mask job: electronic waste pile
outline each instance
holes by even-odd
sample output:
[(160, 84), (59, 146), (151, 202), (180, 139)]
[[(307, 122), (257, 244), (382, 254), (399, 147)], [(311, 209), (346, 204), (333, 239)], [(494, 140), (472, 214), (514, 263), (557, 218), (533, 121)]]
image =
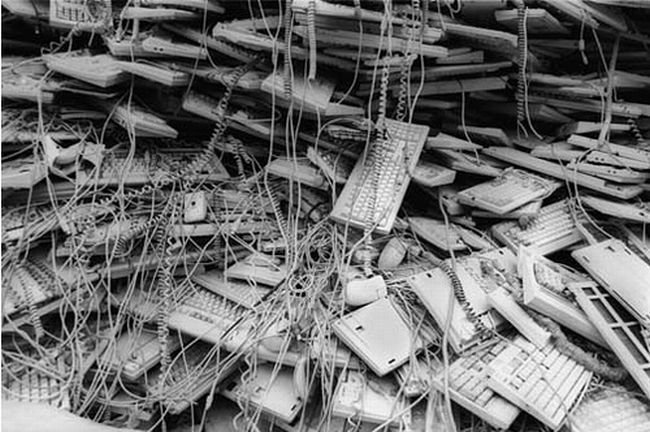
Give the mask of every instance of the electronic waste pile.
[(113, 427), (165, 431), (272, 431), (650, 431), (650, 187), (650, 3), (646, 0), (2, 0), (2, 400), (38, 403)]

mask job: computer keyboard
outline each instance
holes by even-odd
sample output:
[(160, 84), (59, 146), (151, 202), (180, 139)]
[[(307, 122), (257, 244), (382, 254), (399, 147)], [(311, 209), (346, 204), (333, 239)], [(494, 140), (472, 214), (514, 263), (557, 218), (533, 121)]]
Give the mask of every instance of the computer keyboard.
[(221, 296), (198, 286), (171, 311), (168, 322), (169, 326), (189, 335), (217, 344), (223, 345), (232, 352), (236, 350), (246, 343), (249, 326), (238, 321), (246, 315), (249, 310)]
[[(448, 376), (451, 399), (458, 404), (482, 419), (494, 427), (500, 429), (508, 429), (520, 412), (519, 408), (512, 404), (489, 388), (487, 384), (487, 373), (486, 366), (499, 354), (506, 348), (508, 342), (500, 341), (492, 346), (471, 353), (452, 362), (449, 367)], [(442, 362), (436, 362), (432, 383), (438, 391), (444, 391), (444, 372)]]
[(285, 278), (288, 272), (288, 267), (279, 258), (259, 252), (255, 252), (244, 259), (226, 268), (225, 275), (229, 278), (238, 279), (266, 285), (273, 287), (277, 287)]
[[(381, 298), (346, 315), (334, 321), (332, 325), (335, 334), (356, 354), (363, 359), (366, 363), (378, 376), (382, 376), (396, 369), (407, 361), (411, 354), (422, 347), (423, 343), (403, 317), (403, 312), (387, 298)], [(387, 340), (391, 341), (390, 345), (385, 344)]]
[[(202, 151), (198, 149), (182, 149), (159, 149), (154, 152), (147, 150), (137, 153), (129, 160), (127, 150), (119, 150), (105, 151), (100, 165), (94, 170), (81, 170), (77, 172), (77, 184), (91, 184), (99, 186), (116, 186), (122, 184), (126, 186), (133, 186), (159, 182), (173, 173), (183, 172), (195, 159), (201, 155)], [(198, 174), (204, 176), (209, 181), (219, 181), (229, 178), (229, 174), (215, 154)]]
[(294, 385), (293, 371), (288, 368), (283, 368), (274, 373), (274, 365), (267, 363), (261, 363), (254, 369), (234, 378), (225, 384), (222, 394), (228, 398), (238, 403), (248, 403), (253, 407), (289, 423), (293, 421), (300, 412), (304, 402), (298, 395)]
[[(157, 332), (144, 329), (138, 333), (126, 332), (121, 334), (117, 339), (114, 346), (111, 350), (110, 362), (112, 367), (120, 373), (123, 378), (132, 381), (136, 381), (148, 370), (158, 364), (161, 358), (161, 348), (158, 337)], [(180, 339), (174, 335), (170, 335), (167, 344), (167, 348), (170, 353), (175, 352), (180, 346)]]
[(269, 174), (286, 179), (315, 188), (325, 190), (329, 187), (325, 178), (317, 166), (311, 164), (309, 160), (305, 159), (293, 159), (281, 157), (273, 160), (266, 166), (266, 170)]
[(2, 388), (2, 398), (6, 400), (10, 400), (23, 402), (45, 404), (64, 410), (70, 410), (71, 406), (70, 401), (70, 397), (65, 383), (43, 373), (35, 370), (28, 370), (17, 376), (10, 374), (11, 378), (3, 377)]
[(407, 402), (404, 395), (398, 395), (399, 388), (391, 378), (379, 378), (356, 371), (349, 370), (340, 377), (333, 399), (332, 416), (377, 424), (388, 422), (393, 425), (397, 426), (401, 424), (410, 425), (410, 409), (407, 409)]
[(590, 383), (593, 373), (560, 352), (549, 343), (541, 350), (521, 336), (516, 336), (508, 345), (488, 363), (487, 371), (489, 387), (512, 403), (533, 416), (552, 429), (558, 429), (565, 421), (569, 413), (585, 388)]
[[(535, 218), (523, 228), (520, 223), (510, 221), (494, 225), (492, 231), (495, 238), (516, 252), (520, 245), (533, 249), (537, 254), (546, 255), (555, 252), (579, 242), (582, 238), (569, 206), (573, 204), (565, 200), (543, 207)], [(585, 220), (584, 216), (576, 209), (576, 219), (581, 222)]]
[(42, 205), (29, 205), (29, 212), (25, 206), (6, 206), (2, 208), (2, 242), (9, 242), (17, 240), (25, 236), (36, 234), (43, 234), (55, 229), (58, 225), (58, 221), (50, 204), (44, 204)]
[(315, 165), (319, 167), (328, 178), (340, 184), (345, 184), (354, 167), (354, 161), (348, 157), (340, 154), (320, 148), (310, 146), (307, 151), (307, 158)]
[(356, 164), (329, 217), (337, 222), (359, 228), (373, 229), (382, 234), (388, 234), (394, 225), (396, 217), (409, 184), (410, 178), (419, 158), (429, 131), (428, 127), (390, 120), (386, 120), (388, 139), (378, 139), (373, 142), (366, 157), (361, 157)]
[(156, 368), (147, 375), (146, 385), (147, 391), (150, 395), (161, 400), (163, 406), (169, 409), (170, 413), (174, 415), (182, 412), (204, 395), (214, 389), (219, 390), (219, 384), (227, 378), (237, 367), (238, 363), (226, 358), (219, 358), (214, 346), (208, 343), (198, 342), (182, 348), (180, 353), (175, 356), (168, 372), (163, 375), (160, 368)]
[(558, 323), (592, 341), (604, 347), (608, 346), (597, 329), (584, 313), (575, 301), (573, 294), (568, 287), (570, 283), (588, 280), (586, 276), (540, 256), (534, 254), (524, 248), (520, 248), (518, 268), (522, 283), (524, 304), (532, 309), (554, 319)]
[(111, 0), (101, 0), (92, 3), (92, 7), (86, 0), (51, 0), (49, 3), (49, 21), (50, 25), (57, 27), (76, 28), (87, 31), (98, 30), (105, 26), (108, 27), (111, 14)]
[(584, 400), (572, 414), (570, 421), (571, 432), (616, 432), (620, 431), (631, 432), (645, 432), (650, 431), (650, 405), (641, 401), (629, 393), (627, 389), (619, 386), (606, 388), (588, 396)]
[(127, 80), (128, 76), (120, 66), (120, 62), (110, 55), (106, 54), (91, 55), (90, 53), (83, 51), (76, 51), (63, 53), (44, 55), (43, 58), (49, 69), (64, 75), (69, 76), (99, 87), (105, 88), (113, 86)]
[(272, 290), (270, 288), (251, 283), (245, 281), (229, 280), (225, 277), (221, 271), (215, 270), (203, 273), (199, 273), (192, 276), (192, 281), (216, 294), (220, 295), (233, 302), (244, 307), (254, 309), (256, 305), (262, 301)]
[(578, 303), (598, 329), (610, 348), (616, 355), (630, 375), (636, 382), (646, 396), (650, 398), (650, 348), (646, 343), (646, 339), (643, 335), (644, 328), (607, 290), (593, 282), (573, 283), (570, 288), (575, 294)]
[(508, 169), (499, 177), (487, 182), (479, 184), (459, 192), (458, 197), (461, 204), (484, 209), (500, 215), (510, 212), (532, 201), (543, 198), (551, 194), (561, 184), (557, 181), (546, 179), (528, 172), (516, 169)]
[(3, 293), (3, 315), (10, 315), (24, 312), (31, 307), (38, 307), (44, 305), (61, 296), (56, 276), (52, 270), (33, 261), (28, 260), (16, 265), (7, 265), (3, 266), (2, 273), (3, 279), (2, 283)]
[(644, 261), (630, 250), (621, 240), (610, 239), (576, 250), (572, 252), (572, 257), (582, 265), (596, 281), (610, 293), (646, 327), (650, 327), (650, 292), (649, 288), (650, 274), (650, 265)]
[(2, 162), (2, 174), (1, 189), (25, 189), (33, 187), (47, 176), (47, 171), (45, 163), (33, 157), (25, 157)]

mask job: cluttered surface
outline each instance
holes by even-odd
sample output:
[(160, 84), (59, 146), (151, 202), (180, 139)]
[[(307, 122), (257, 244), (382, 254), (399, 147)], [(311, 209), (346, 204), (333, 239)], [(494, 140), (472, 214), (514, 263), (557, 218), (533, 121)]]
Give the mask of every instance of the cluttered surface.
[[(488, 431), (650, 432), (650, 135), (650, 2), (643, 0), (128, 0), (2, 0), (2, 400), (8, 405), (45, 409), (55, 431), (57, 415), (103, 430), (118, 428), (158, 431), (411, 431)], [(3, 429), (12, 430), (12, 410), (2, 410)]]

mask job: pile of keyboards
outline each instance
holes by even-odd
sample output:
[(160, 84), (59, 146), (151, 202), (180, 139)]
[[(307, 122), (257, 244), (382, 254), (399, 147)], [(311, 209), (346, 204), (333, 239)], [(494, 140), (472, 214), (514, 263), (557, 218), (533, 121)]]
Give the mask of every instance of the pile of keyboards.
[(650, 432), (650, 2), (637, 0), (2, 0), (2, 400), (42, 404), (112, 427), (157, 431), (406, 431), (541, 431), (589, 432)]

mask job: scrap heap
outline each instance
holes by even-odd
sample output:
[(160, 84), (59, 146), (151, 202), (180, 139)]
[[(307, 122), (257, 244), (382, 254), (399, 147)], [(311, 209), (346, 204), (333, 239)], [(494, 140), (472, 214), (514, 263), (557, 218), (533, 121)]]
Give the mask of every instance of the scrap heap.
[(148, 430), (191, 431), (492, 431), (649, 431), (650, 419), (650, 175), (650, 3), (646, 0), (254, 0), (77, 0), (2, 0), (2, 317), (2, 399), (43, 404), (107, 425)]

